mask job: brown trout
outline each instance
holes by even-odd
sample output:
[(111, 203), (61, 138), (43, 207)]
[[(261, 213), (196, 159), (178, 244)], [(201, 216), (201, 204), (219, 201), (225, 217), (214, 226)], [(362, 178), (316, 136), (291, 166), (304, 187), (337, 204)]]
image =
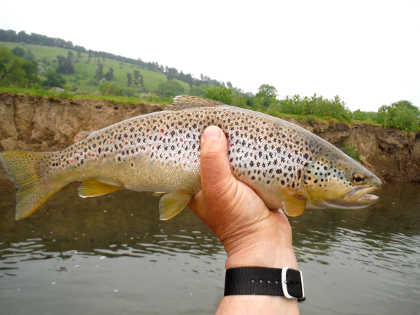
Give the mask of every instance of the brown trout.
[(371, 204), (378, 198), (371, 193), (381, 185), (381, 180), (360, 164), (326, 141), (297, 125), (262, 113), (225, 105), (213, 104), (209, 101), (194, 97), (176, 97), (175, 102), (182, 110), (169, 110), (143, 115), (128, 119), (92, 133), (86, 138), (61, 151), (51, 152), (26, 152), (8, 151), (0, 153), (0, 162), (17, 187), (16, 204), (16, 219), (22, 219), (33, 213), (55, 193), (71, 182), (80, 181), (79, 196), (83, 198), (100, 196), (122, 189), (154, 192), (163, 195), (159, 203), (160, 219), (167, 220), (175, 216), (185, 208), (194, 194), (200, 190), (200, 135), (208, 125), (218, 125), (228, 137), (229, 148), (228, 153), (233, 174), (240, 180), (252, 187), (271, 210), (282, 208), (290, 217), (302, 214), (305, 208), (362, 208)]

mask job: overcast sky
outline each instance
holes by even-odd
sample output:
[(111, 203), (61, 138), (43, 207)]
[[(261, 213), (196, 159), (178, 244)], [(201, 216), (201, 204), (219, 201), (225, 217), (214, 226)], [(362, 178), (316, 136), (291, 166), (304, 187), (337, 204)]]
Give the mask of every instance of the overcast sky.
[(220, 81), (231, 81), (234, 86), (255, 93), (261, 84), (266, 83), (276, 87), (280, 97), (296, 94), (305, 95), (319, 94), (327, 97), (340, 96), (350, 109), (377, 110), (379, 106), (403, 99), (407, 99), (420, 107), (420, 1), (387, 0), (341, 1), (337, 0), (239, 1), (183, 1), (179, 0), (121, 1), (24, 1), (15, 0), (2, 2), (0, 13), (0, 28), (26, 31), (69, 40), (88, 49), (99, 50), (171, 66), (197, 77), (202, 73)]

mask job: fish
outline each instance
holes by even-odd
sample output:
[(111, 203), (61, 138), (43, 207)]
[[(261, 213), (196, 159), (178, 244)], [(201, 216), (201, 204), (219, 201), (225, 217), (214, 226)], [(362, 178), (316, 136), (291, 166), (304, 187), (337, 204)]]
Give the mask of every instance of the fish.
[(283, 209), (288, 216), (300, 216), (307, 208), (330, 208), (353, 209), (364, 208), (374, 203), (379, 198), (371, 193), (381, 187), (382, 181), (373, 173), (330, 143), (296, 124), (262, 113), (192, 96), (179, 96), (174, 99), (173, 109), (136, 116), (93, 132), (83, 139), (60, 151), (48, 152), (32, 152), (4, 151), (0, 153), (0, 162), (16, 186), (16, 220), (26, 218), (37, 210), (54, 194), (70, 183), (81, 182), (77, 193), (83, 198), (102, 196), (123, 189), (152, 192), (159, 197), (159, 215), (161, 220), (169, 220), (182, 211), (201, 188), (200, 167), (200, 137), (206, 127), (212, 125), (220, 127), (228, 139), (228, 156), (232, 172), (236, 178), (250, 186), (262, 199), (269, 209)]

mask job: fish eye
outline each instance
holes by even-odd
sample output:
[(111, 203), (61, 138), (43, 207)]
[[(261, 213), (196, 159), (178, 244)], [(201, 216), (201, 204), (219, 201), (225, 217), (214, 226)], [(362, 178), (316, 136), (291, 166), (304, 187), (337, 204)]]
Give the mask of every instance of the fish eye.
[(359, 184), (363, 183), (363, 182), (365, 179), (363, 175), (356, 173), (352, 175), (354, 176), (353, 177), (352, 179), (355, 184)]

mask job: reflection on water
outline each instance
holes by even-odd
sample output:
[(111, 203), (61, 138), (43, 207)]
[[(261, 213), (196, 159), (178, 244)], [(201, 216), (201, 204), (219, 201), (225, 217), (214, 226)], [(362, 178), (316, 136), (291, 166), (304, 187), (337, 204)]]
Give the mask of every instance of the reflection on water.
[[(0, 183), (0, 308), (7, 314), (58, 314), (88, 313), (93, 314), (200, 314), (214, 311), (223, 293), (223, 284), (225, 255), (222, 247), (209, 230), (187, 211), (167, 223), (158, 221), (157, 204), (159, 200), (150, 195), (124, 191), (100, 198), (82, 199), (77, 197), (74, 186), (70, 186), (56, 195), (40, 210), (28, 219), (17, 222), (13, 221), (14, 189), (9, 183)], [(300, 266), (304, 273), (308, 300), (300, 306), (305, 314), (417, 314), (420, 307), (420, 187), (413, 185), (390, 185), (384, 188), (380, 202), (369, 209), (348, 211), (338, 210), (313, 210), (291, 220), (294, 231), (294, 243)]]

